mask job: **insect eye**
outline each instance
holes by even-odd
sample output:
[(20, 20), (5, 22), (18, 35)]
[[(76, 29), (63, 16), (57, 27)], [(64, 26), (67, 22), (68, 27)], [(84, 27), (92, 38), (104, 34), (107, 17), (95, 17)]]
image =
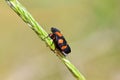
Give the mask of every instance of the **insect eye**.
[(61, 31), (56, 28), (52, 27), (51, 28), (51, 32), (56, 33), (54, 32), (59, 32)]

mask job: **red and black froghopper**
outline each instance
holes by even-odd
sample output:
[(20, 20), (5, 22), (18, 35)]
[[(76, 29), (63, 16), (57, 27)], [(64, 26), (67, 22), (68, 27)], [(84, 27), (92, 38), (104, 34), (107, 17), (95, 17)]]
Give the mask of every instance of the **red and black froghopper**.
[(62, 52), (64, 56), (65, 56), (71, 52), (71, 49), (64, 37), (61, 33), (60, 30), (56, 29), (58, 28), (53, 28), (52, 26), (51, 31), (52, 33), (49, 34), (50, 38), (52, 39), (54, 43), (56, 48), (61, 52)]

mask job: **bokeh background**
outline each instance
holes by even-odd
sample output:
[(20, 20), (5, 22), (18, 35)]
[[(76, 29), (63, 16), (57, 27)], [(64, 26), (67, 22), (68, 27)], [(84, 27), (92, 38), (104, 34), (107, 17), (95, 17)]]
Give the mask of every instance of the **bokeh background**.
[[(50, 27), (56, 27), (60, 29), (66, 38), (72, 49), (72, 51), (67, 58), (77, 67), (86, 78), (86, 80), (120, 80), (120, 0), (19, 0), (27, 9), (34, 17), (47, 32), (50, 33)], [(0, 0), (0, 80), (76, 80), (67, 69), (64, 65), (52, 51), (50, 51), (43, 41), (41, 41), (37, 35), (29, 28), (27, 24), (22, 21), (6, 3), (5, 0)]]

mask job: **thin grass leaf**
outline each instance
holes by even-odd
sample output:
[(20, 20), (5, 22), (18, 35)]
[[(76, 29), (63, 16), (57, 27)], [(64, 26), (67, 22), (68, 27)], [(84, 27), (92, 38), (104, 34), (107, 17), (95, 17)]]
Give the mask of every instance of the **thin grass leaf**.
[(59, 58), (66, 66), (69, 70), (76, 78), (78, 80), (85, 80), (84, 76), (83, 76), (75, 66), (64, 56), (62, 54), (59, 50), (55, 49), (55, 45), (53, 44), (54, 45), (50, 45), (54, 42), (52, 40), (48, 35), (48, 34), (37, 22), (25, 8), (16, 0), (6, 0), (6, 1), (11, 8), (19, 15), (17, 16), (20, 16), (24, 22), (28, 24), (32, 30), (36, 32), (39, 37), (50, 47), (50, 49), (54, 51)]

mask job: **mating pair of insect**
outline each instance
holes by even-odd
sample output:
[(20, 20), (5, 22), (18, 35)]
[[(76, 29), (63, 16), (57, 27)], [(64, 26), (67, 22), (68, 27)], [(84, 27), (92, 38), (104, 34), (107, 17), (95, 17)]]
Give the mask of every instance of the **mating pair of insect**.
[(71, 52), (71, 49), (67, 42), (65, 38), (61, 33), (60, 30), (56, 29), (58, 28), (53, 28), (52, 26), (51, 31), (52, 33), (49, 34), (49, 37), (53, 40), (53, 44), (54, 43), (56, 48), (65, 56)]

